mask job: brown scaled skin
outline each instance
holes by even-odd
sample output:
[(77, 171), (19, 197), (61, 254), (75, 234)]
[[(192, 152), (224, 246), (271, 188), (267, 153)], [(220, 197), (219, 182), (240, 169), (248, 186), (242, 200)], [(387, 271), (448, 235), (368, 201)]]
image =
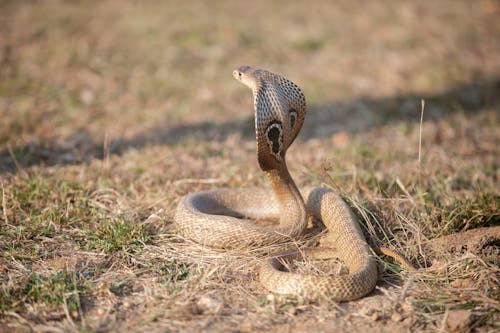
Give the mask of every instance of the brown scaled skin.
[(255, 125), (258, 161), (261, 168), (266, 175), (280, 204), (282, 213), (280, 220), (280, 226), (284, 226), (300, 219), (300, 225), (306, 225), (307, 221), (306, 208), (302, 197), (287, 168), (285, 158), (287, 149), (294, 141), (302, 126), (305, 117), (306, 109), (305, 97), (299, 87), (289, 80), (279, 75), (265, 70), (253, 68), (249, 66), (242, 66), (233, 71), (233, 76), (239, 81), (251, 89), (254, 97), (255, 117)]

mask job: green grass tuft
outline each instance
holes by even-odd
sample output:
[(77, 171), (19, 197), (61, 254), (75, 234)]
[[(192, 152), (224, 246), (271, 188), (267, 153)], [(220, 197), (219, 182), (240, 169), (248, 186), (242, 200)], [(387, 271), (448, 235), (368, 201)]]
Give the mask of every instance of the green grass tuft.
[(98, 222), (96, 227), (86, 232), (84, 240), (81, 241), (88, 250), (97, 251), (102, 251), (106, 253), (111, 253), (119, 251), (133, 252), (137, 253), (142, 246), (151, 242), (152, 238), (151, 230), (126, 217), (119, 217), (104, 219)]
[(56, 308), (62, 305), (66, 305), (71, 310), (77, 310), (81, 309), (81, 297), (88, 288), (88, 285), (81, 275), (61, 271), (45, 276), (35, 273), (30, 274), (24, 278), (22, 282), (16, 283), (9, 287), (2, 286), (0, 293), (0, 309), (3, 311), (19, 311), (24, 309), (27, 304), (42, 303), (51, 308)]

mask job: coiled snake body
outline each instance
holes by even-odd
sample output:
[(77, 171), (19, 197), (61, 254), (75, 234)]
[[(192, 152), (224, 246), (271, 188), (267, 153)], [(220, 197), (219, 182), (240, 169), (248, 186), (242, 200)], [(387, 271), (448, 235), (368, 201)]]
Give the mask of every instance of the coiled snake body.
[[(349, 270), (348, 274), (331, 277), (291, 273), (284, 270), (278, 258), (298, 256), (302, 253), (276, 255), (265, 262), (260, 271), (260, 281), (268, 289), (274, 292), (288, 294), (299, 294), (309, 298), (325, 297), (338, 301), (357, 299), (371, 292), (377, 282), (377, 268), (371, 251), (363, 236), (356, 218), (344, 201), (328, 189), (320, 188), (305, 191), (301, 194), (290, 175), (285, 162), (286, 151), (298, 134), (304, 121), (306, 110), (305, 98), (300, 88), (288, 79), (268, 71), (242, 66), (233, 72), (233, 76), (252, 90), (254, 99), (258, 163), (269, 181), (273, 190), (255, 189), (225, 189), (193, 193), (183, 198), (177, 208), (174, 219), (178, 232), (185, 237), (205, 245), (220, 248), (237, 248), (268, 245), (295, 239), (306, 229), (308, 212), (321, 220), (328, 230), (321, 243), (326, 248), (312, 252), (313, 256), (337, 257), (343, 260)], [(280, 222), (277, 228), (257, 226), (252, 219), (278, 218)]]

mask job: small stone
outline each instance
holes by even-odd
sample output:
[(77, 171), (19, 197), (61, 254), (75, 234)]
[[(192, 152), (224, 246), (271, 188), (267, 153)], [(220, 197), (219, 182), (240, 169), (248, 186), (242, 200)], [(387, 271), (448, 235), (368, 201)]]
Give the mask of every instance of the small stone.
[(273, 303), (275, 299), (274, 295), (272, 294), (268, 294), (266, 297), (267, 301), (271, 303)]
[(407, 301), (406, 301), (401, 304), (401, 313), (409, 313), (414, 312), (414, 309), (411, 303)]
[(401, 320), (403, 319), (402, 315), (397, 312), (394, 312), (391, 316), (391, 320), (397, 322), (403, 321)]
[(380, 316), (378, 312), (374, 312), (370, 317), (373, 321), (378, 321), (380, 318)]
[(467, 333), (471, 331), (471, 326), (473, 322), (473, 313), (469, 310), (450, 310), (446, 319), (446, 325), (448, 332), (459, 333)]
[(200, 297), (201, 298), (197, 301), (196, 305), (198, 309), (201, 313), (208, 314), (217, 314), (221, 311), (223, 306), (223, 302), (209, 295), (204, 295)]
[(297, 308), (293, 306), (294, 307), (290, 307), (287, 309), (287, 313), (293, 316), (294, 316), (298, 313)]
[(94, 94), (91, 90), (87, 89), (85, 89), (80, 92), (80, 101), (85, 104), (87, 105), (91, 104), (94, 100)]

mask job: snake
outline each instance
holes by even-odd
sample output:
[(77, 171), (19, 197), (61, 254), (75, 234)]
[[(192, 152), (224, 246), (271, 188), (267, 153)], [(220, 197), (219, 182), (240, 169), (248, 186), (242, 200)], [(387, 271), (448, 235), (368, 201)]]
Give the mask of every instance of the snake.
[[(306, 232), (309, 216), (321, 221), (327, 231), (322, 237), (319, 247), (281, 252), (268, 257), (261, 266), (258, 279), (269, 291), (280, 294), (300, 295), (307, 299), (327, 298), (337, 302), (354, 300), (367, 295), (375, 288), (378, 277), (377, 267), (373, 253), (390, 255), (410, 272), (416, 271), (412, 264), (399, 253), (384, 247), (370, 247), (366, 241), (357, 218), (345, 201), (328, 188), (310, 188), (299, 190), (289, 172), (286, 162), (286, 152), (301, 130), (306, 114), (306, 101), (302, 90), (294, 83), (285, 77), (265, 70), (242, 65), (233, 71), (234, 78), (252, 90), (254, 101), (256, 142), (258, 163), (270, 184), (270, 189), (255, 188), (221, 189), (196, 192), (184, 196), (178, 204), (174, 217), (174, 223), (179, 234), (186, 238), (206, 246), (223, 249), (235, 249), (258, 248), (297, 240)], [(471, 230), (433, 239), (427, 244), (428, 248), (440, 253), (451, 250), (478, 249), (489, 244), (496, 244), (500, 239), (500, 226)], [(290, 272), (285, 265), (287, 261), (302, 260), (308, 257), (319, 259), (340, 258), (348, 268), (348, 274), (322, 276)], [(280, 221), (276, 227), (258, 225), (255, 220), (271, 219)]]
[[(207, 190), (188, 194), (181, 199), (175, 212), (174, 221), (177, 231), (181, 236), (203, 245), (223, 249), (242, 249), (250, 247), (263, 247), (298, 239), (306, 230), (309, 215), (321, 221), (327, 230), (319, 248), (307, 250), (278, 253), (266, 259), (259, 272), (259, 279), (265, 288), (274, 293), (300, 295), (306, 298), (326, 297), (335, 301), (346, 301), (358, 299), (370, 293), (376, 285), (378, 277), (377, 267), (373, 253), (366, 241), (355, 214), (340, 197), (327, 188), (311, 188), (300, 191), (291, 176), (286, 163), (286, 152), (301, 130), (306, 114), (306, 99), (300, 87), (284, 76), (262, 69), (242, 65), (233, 71), (234, 78), (252, 90), (253, 95), (258, 164), (270, 184), (271, 189), (251, 188)], [(347, 274), (331, 276), (321, 276), (289, 272), (283, 265), (283, 260), (300, 259), (305, 255), (315, 258), (340, 258), (349, 270)], [(254, 222), (260, 219), (274, 219), (280, 222), (275, 226), (262, 226)]]

